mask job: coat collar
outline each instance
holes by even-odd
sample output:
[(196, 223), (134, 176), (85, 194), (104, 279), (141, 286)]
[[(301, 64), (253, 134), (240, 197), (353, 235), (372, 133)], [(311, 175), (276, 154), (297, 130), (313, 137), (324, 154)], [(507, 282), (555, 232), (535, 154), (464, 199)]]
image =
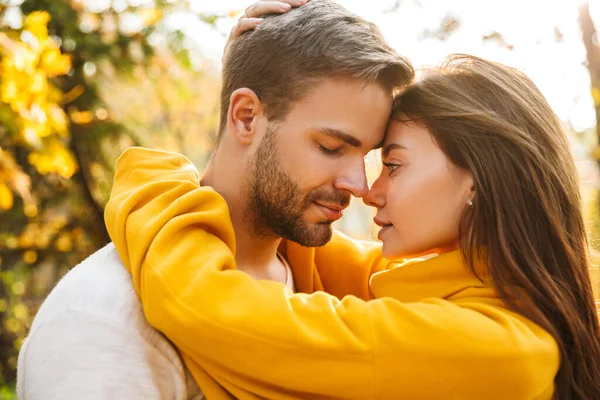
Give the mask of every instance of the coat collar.
[(464, 261), (461, 252), (457, 250), (425, 260), (412, 260), (403, 262), (392, 268), (375, 274), (370, 278), (370, 286), (375, 297), (391, 297), (403, 302), (414, 302), (429, 298), (439, 298), (446, 299), (457, 293), (470, 288), (487, 288), (491, 286), (477, 277), (485, 277), (485, 265), (483, 261), (476, 261), (475, 269), (477, 275), (471, 271)]

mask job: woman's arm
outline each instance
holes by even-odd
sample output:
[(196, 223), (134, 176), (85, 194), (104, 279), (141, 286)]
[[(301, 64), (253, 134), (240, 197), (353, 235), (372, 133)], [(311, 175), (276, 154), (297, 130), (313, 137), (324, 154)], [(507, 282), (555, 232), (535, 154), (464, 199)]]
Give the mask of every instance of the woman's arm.
[(271, 398), (276, 394), (294, 397), (377, 398), (473, 398), (504, 399), (510, 393), (511, 398), (534, 398), (551, 384), (557, 365), (555, 344), (546, 334), (499, 308), (465, 300), (459, 305), (438, 298), (408, 305), (387, 297), (367, 302), (350, 295), (341, 300), (326, 293), (294, 294), (284, 285), (269, 281), (255, 281), (248, 275), (235, 269), (233, 231), (224, 199), (211, 189), (197, 186), (198, 176), (181, 156), (160, 154), (141, 149), (131, 149), (118, 162), (113, 192), (106, 210), (107, 227), (126, 266), (131, 273), (148, 321), (167, 336), (180, 350), (193, 374), (201, 368), (223, 384), (245, 388), (254, 395)]
[(314, 289), (326, 291), (340, 299), (348, 295), (353, 295), (364, 300), (373, 298), (369, 284), (370, 278), (374, 273), (382, 271), (397, 264), (390, 262), (384, 258), (381, 252), (381, 244), (374, 242), (353, 239), (334, 229), (332, 240), (324, 246), (310, 249), (293, 242), (286, 241), (284, 247), (284, 254), (296, 273), (299, 289), (306, 287), (303, 281), (308, 264), (312, 274), (316, 273), (317, 282), (313, 282)]

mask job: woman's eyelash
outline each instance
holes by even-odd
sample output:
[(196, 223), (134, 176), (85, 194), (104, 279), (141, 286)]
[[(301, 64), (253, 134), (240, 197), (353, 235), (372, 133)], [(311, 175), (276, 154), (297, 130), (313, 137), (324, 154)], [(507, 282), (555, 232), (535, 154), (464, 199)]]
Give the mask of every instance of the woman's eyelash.
[(397, 168), (401, 166), (398, 164), (383, 162), (382, 163), (385, 167), (389, 169), (390, 173), (390, 174), (397, 169)]

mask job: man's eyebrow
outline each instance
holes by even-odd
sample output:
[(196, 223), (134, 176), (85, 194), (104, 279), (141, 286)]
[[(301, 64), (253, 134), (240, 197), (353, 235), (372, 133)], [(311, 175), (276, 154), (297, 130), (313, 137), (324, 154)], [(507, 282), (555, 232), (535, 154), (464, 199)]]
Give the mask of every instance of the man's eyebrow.
[(407, 148), (406, 147), (395, 143), (392, 143), (382, 148), (382, 157), (387, 157), (392, 150), (395, 149), (402, 149), (407, 150)]
[(345, 132), (338, 129), (325, 127), (323, 128), (318, 128), (318, 131), (326, 135), (343, 141), (350, 145), (350, 146), (358, 148), (362, 147), (362, 142), (355, 137)]

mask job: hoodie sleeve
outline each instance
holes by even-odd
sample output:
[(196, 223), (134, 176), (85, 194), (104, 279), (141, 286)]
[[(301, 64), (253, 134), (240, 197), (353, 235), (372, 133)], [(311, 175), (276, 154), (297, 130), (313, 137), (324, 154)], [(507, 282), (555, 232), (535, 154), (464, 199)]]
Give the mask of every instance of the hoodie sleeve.
[(304, 281), (307, 266), (316, 276), (317, 282), (311, 282), (310, 286), (315, 286), (315, 289), (326, 291), (340, 299), (348, 295), (352, 295), (364, 300), (373, 299), (369, 284), (370, 278), (373, 274), (387, 269), (398, 264), (390, 262), (383, 257), (381, 250), (381, 244), (376, 242), (353, 239), (334, 229), (331, 241), (324, 246), (310, 249), (288, 240), (285, 244), (285, 254), (291, 265), (299, 270), (297, 279), (301, 290), (305, 288)]
[(132, 277), (149, 323), (162, 332), (178, 347), (193, 375), (205, 371), (226, 387), (242, 388), (250, 396), (265, 398), (346, 398), (350, 399), (441, 398), (536, 398), (551, 389), (558, 362), (555, 344), (547, 333), (501, 308), (464, 300), (458, 305), (438, 298), (415, 303), (403, 303), (387, 297), (366, 302), (352, 295), (341, 299), (323, 292), (293, 294), (285, 285), (270, 281), (256, 280), (236, 269), (234, 260), (235, 242), (227, 206), (223, 198), (211, 189), (198, 186), (198, 174), (186, 159), (177, 155), (134, 148), (126, 152), (118, 162), (113, 190), (106, 211), (106, 225), (116, 247)]

